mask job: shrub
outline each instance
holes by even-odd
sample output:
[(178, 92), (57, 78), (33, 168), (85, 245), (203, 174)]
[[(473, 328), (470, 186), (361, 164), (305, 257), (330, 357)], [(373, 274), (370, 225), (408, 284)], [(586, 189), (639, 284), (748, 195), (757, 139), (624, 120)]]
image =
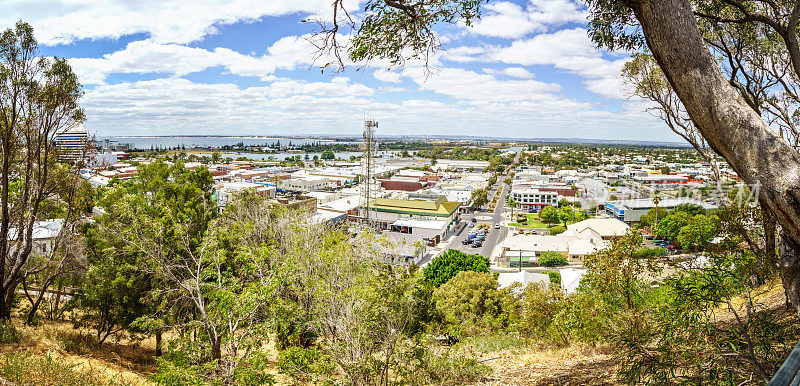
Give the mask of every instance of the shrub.
[(20, 343), (22, 335), (16, 328), (16, 327), (12, 322), (7, 320), (7, 321), (0, 322), (0, 343), (8, 344), (9, 343)]
[(149, 378), (155, 383), (161, 385), (200, 385), (204, 383), (201, 376), (196, 370), (196, 368), (173, 358), (163, 357), (157, 357), (156, 362), (159, 369)]
[(85, 334), (77, 331), (67, 331), (69, 332), (59, 331), (56, 336), (57, 341), (67, 353), (84, 354), (92, 351), (99, 347), (99, 345), (95, 337), (89, 334)]
[(647, 248), (649, 247), (643, 247), (634, 252), (633, 257), (638, 258), (642, 258), (661, 257), (667, 255), (667, 250), (663, 248), (659, 247)]
[(283, 350), (278, 354), (277, 363), (277, 367), (281, 373), (286, 374), (300, 381), (311, 381), (314, 375), (327, 377), (333, 374), (335, 369), (331, 358), (316, 348), (304, 348), (295, 346)]
[(487, 272), (490, 264), (489, 259), (477, 254), (468, 255), (460, 250), (450, 249), (432, 260), (423, 270), (424, 275), (427, 281), (437, 287), (445, 283), (462, 271)]
[(269, 354), (263, 351), (256, 351), (246, 357), (245, 362), (237, 366), (235, 373), (236, 385), (248, 386), (273, 385), (276, 383), (273, 375), (268, 372), (268, 368), (270, 363)]
[(563, 266), (568, 264), (567, 259), (560, 254), (556, 252), (546, 251), (541, 254), (538, 258), (537, 263), (542, 266), (546, 267), (550, 267)]
[(555, 286), (539, 282), (535, 282), (529, 284), (525, 287), (520, 299), (521, 311), (518, 327), (519, 331), (524, 334), (539, 338), (544, 338), (550, 335), (548, 331), (556, 315), (561, 311), (565, 304), (563, 294), (561, 290)]
[(443, 315), (446, 323), (445, 328), (451, 336), (473, 335), (480, 331), (490, 330), (504, 327), (507, 323), (508, 313), (504, 312), (503, 305), (508, 304), (509, 292), (498, 289), (497, 279), (491, 274), (466, 271), (459, 273), (449, 281), (435, 290), (434, 295), (437, 310)]
[(484, 376), (492, 372), (492, 368), (478, 361), (475, 354), (470, 350), (466, 352), (455, 347), (444, 347), (428, 348), (421, 346), (413, 349), (409, 365), (401, 367), (398, 376), (404, 381), (397, 384), (424, 385), (451, 385), (472, 384), (482, 380)]
[(557, 235), (562, 233), (566, 231), (567, 230), (563, 227), (565, 226), (557, 225), (559, 226), (555, 226), (549, 229), (550, 233), (550, 235)]
[(555, 271), (544, 271), (543, 274), (547, 274), (549, 277), (551, 283), (553, 284), (560, 285), (561, 283), (561, 276), (559, 272)]

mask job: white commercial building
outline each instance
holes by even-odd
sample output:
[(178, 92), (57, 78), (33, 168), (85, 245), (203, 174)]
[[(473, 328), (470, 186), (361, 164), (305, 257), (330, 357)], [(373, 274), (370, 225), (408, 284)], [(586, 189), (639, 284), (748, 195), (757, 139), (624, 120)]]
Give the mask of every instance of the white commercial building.
[(544, 191), (536, 189), (524, 188), (512, 188), (511, 195), (515, 203), (515, 206), (524, 210), (535, 212), (547, 206), (554, 206), (558, 204), (558, 192)]

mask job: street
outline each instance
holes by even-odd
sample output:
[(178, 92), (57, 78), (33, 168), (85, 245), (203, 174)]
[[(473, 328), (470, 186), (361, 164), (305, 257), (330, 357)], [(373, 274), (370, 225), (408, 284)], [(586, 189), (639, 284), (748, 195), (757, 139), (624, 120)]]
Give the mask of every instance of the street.
[[(497, 182), (489, 188), (489, 203), (499, 189), (503, 188), (496, 205), (493, 211), (489, 212), (488, 203), (475, 212), (461, 215), (461, 220), (460, 224), (466, 224), (466, 227), (461, 230), (457, 231), (447, 240), (445, 245), (438, 246), (442, 252), (452, 249), (459, 250), (469, 254), (473, 254), (477, 253), (490, 258), (498, 243), (502, 242), (506, 237), (508, 233), (508, 227), (501, 225), (502, 215), (506, 209), (506, 197), (511, 187), (503, 181), (506, 175), (500, 175)], [(462, 244), (462, 242), (467, 236), (470, 230), (477, 228), (481, 224), (486, 224), (490, 228), (482, 247), (478, 248), (473, 248), (471, 244)], [(420, 267), (426, 265), (433, 256), (427, 254), (420, 263)], [(518, 152), (515, 158), (515, 162), (518, 162), (522, 152)], [(499, 229), (495, 229), (495, 224), (501, 224)], [(472, 222), (473, 217), (477, 222)]]

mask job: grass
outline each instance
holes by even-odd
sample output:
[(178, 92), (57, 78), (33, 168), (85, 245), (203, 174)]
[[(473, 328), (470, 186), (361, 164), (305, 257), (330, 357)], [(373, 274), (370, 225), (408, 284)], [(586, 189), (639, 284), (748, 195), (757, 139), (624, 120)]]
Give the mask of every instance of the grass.
[[(153, 355), (154, 342), (149, 338), (143, 341), (130, 339), (124, 335), (118, 340), (107, 341), (102, 345), (98, 344), (93, 331), (84, 329), (75, 329), (73, 325), (67, 322), (45, 321), (35, 326), (24, 325), (18, 318), (12, 318), (8, 326), (3, 326), (3, 334), (14, 337), (0, 340), (0, 386), (4, 381), (22, 385), (77, 385), (88, 384), (133, 385), (148, 384), (147, 375), (156, 369)], [(20, 368), (31, 368), (24, 374), (14, 374)], [(59, 372), (63, 373), (63, 379), (57, 378)], [(12, 329), (16, 332), (8, 333)]]
[[(528, 221), (524, 224), (520, 224), (516, 222), (509, 223), (509, 226), (522, 228), (529, 229), (544, 229), (549, 227), (539, 219), (539, 215), (534, 213), (530, 213), (526, 215)], [(516, 212), (515, 215), (516, 218)]]
[(5, 382), (22, 385), (48, 385), (57, 386), (62, 385), (66, 386), (81, 385), (130, 385), (133, 384), (119, 377), (111, 377), (106, 375), (99, 369), (95, 367), (71, 364), (66, 361), (47, 355), (41, 355), (18, 353), (0, 354), (0, 378)]

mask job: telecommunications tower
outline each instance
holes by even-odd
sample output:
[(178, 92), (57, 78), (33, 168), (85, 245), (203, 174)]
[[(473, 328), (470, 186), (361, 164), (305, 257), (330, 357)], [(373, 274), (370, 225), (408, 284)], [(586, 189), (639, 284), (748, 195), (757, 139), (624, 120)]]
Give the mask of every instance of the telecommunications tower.
[(375, 220), (371, 218), (369, 207), (372, 200), (372, 187), (374, 175), (374, 153), (376, 145), (374, 138), (374, 131), (378, 126), (378, 122), (368, 118), (364, 123), (363, 141), (361, 145), (361, 149), (363, 153), (361, 159), (362, 173), (360, 205), (361, 210), (360, 217), (362, 224), (372, 228)]

